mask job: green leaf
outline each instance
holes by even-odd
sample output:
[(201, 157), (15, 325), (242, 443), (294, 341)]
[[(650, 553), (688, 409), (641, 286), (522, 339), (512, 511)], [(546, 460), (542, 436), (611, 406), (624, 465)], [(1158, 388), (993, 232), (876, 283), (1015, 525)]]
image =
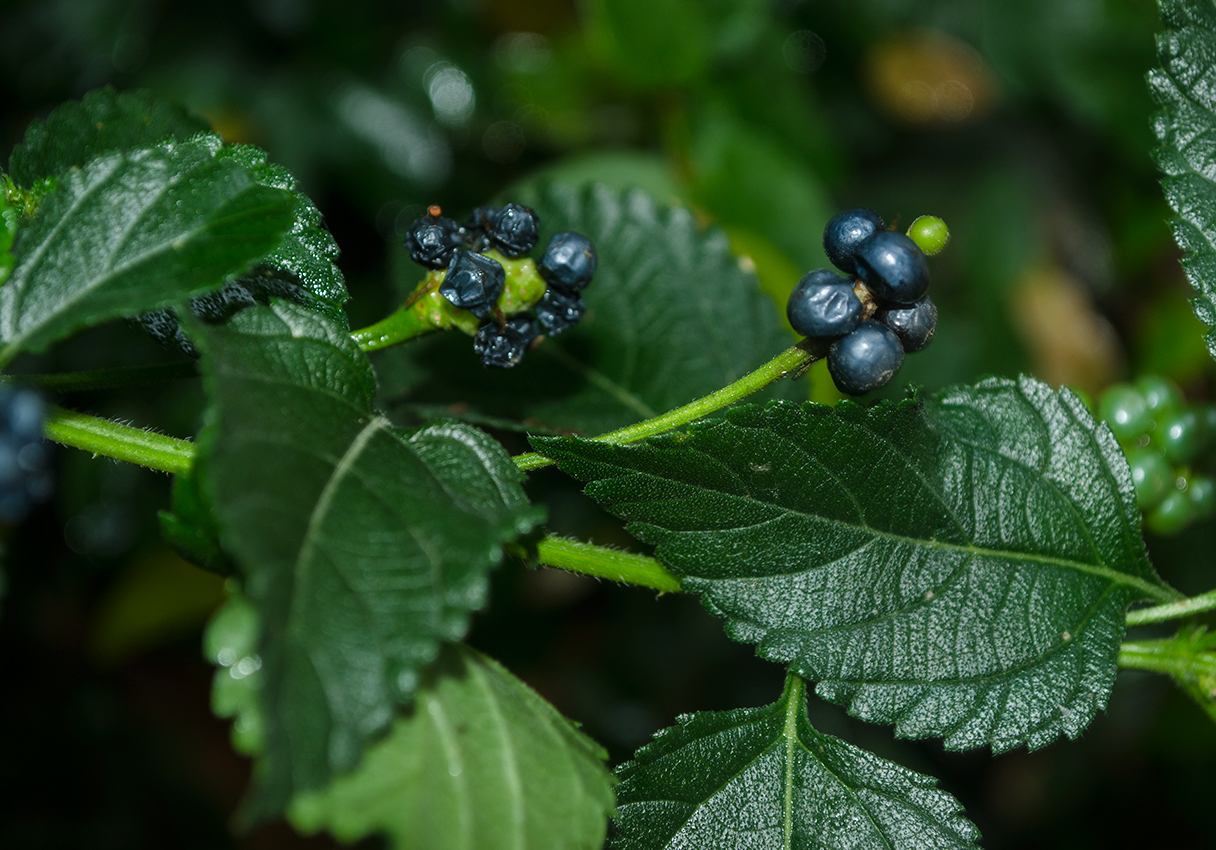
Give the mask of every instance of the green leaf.
[(538, 695), (494, 661), (464, 646), (449, 645), (428, 673), (410, 714), (395, 721), (388, 737), (370, 748), (357, 772), (338, 778), (324, 791), (297, 796), (288, 812), (294, 827), (307, 834), (325, 829), (346, 844), (376, 833), (387, 833), (391, 846), (400, 850), (514, 850), (521, 847), (530, 850), (597, 850), (603, 846), (607, 819), (614, 809), (613, 778), (603, 764), (606, 754)]
[(959, 802), (936, 787), (936, 781), (815, 730), (806, 716), (804, 684), (791, 674), (780, 699), (771, 706), (722, 712), (705, 712), (679, 717), (679, 725), (662, 731), (628, 763), (619, 768), (618, 812), (609, 846), (615, 850), (730, 850), (734, 848), (842, 848), (885, 850), (918, 850), (974, 847), (979, 832), (962, 816)]
[[(383, 353), (376, 362), (386, 397), (416, 404), (466, 404), (471, 413), (533, 422), (542, 427), (570, 429), (590, 434), (605, 432), (659, 414), (716, 390), (765, 362), (786, 345), (773, 305), (759, 289), (755, 276), (740, 267), (722, 230), (700, 228), (689, 211), (681, 207), (659, 207), (642, 191), (616, 192), (600, 186), (580, 190), (555, 184), (514, 198), (536, 209), (543, 229), (538, 254), (554, 231), (574, 230), (590, 236), (600, 261), (594, 281), (585, 292), (587, 312), (578, 327), (545, 341), (511, 371), (484, 369), (464, 335), (447, 334)], [(800, 388), (786, 381), (769, 393), (794, 393)]]
[(81, 101), (70, 101), (56, 108), (44, 122), (35, 122), (29, 126), (23, 143), (14, 149), (9, 160), (9, 172), (19, 186), (30, 189), (39, 179), (65, 174), (72, 169), (81, 167), (104, 154), (148, 147), (169, 139), (183, 141), (209, 128), (202, 120), (187, 113), (180, 105), (159, 99), (145, 91), (119, 93), (109, 87), (87, 93)]
[(1062, 733), (1074, 738), (1108, 701), (1127, 607), (1132, 600), (1176, 598), (1150, 567), (1141, 538), (1130, 473), (1114, 438), (1075, 397), (1025, 377), (1018, 381), (992, 379), (934, 397), (863, 407), (781, 403), (740, 408), (683, 432), (625, 448), (566, 438), (532, 438), (538, 449), (587, 485), (588, 494), (626, 520), (632, 533), (657, 547), (655, 554), (711, 611), (726, 618), (732, 638), (758, 644), (758, 653), (818, 682), (817, 692), (866, 720), (895, 724), (901, 737), (944, 736), (947, 748), (1044, 746)]
[(658, 4), (642, 0), (592, 0), (587, 8), (593, 42), (619, 75), (638, 87), (648, 89), (683, 85), (695, 81), (708, 70), (710, 25), (704, 8), (698, 0), (667, 0)]
[(0, 362), (7, 362), (19, 351), (36, 351), (82, 327), (176, 302), (214, 288), (276, 247), (293, 222), (293, 196), (284, 190), (257, 185), (246, 170), (232, 160), (218, 157), (219, 137), (203, 137), (193, 141), (107, 155), (65, 175), (17, 237), (13, 251), (16, 264), (9, 281), (0, 289)]
[(163, 538), (182, 557), (201, 568), (224, 576), (231, 575), (235, 570), (231, 558), (223, 551), (219, 541), (219, 530), (214, 509), (201, 487), (202, 475), (200, 467), (205, 461), (196, 459), (190, 471), (175, 476), (172, 487), (172, 511), (159, 511), (158, 517)]
[(485, 604), (488, 571), (501, 560), (501, 544), (532, 528), (540, 518), (519, 487), (522, 476), (499, 445), (477, 429), (447, 422), (412, 432), (400, 431), (371, 408), (375, 380), (366, 358), (342, 327), (299, 305), (279, 302), (241, 312), (225, 326), (189, 326), (202, 352), (212, 422), (204, 433), (204, 484), (214, 496), (223, 548), (237, 560), (265, 628), (260, 653), (266, 671), (267, 751), (250, 817), (277, 813), (296, 791), (323, 786), (331, 774), (353, 769), (366, 743), (387, 729), (395, 707), (413, 699), (421, 668), (435, 658), (441, 642), (461, 639), (471, 612)]
[(1193, 302), (1194, 311), (1210, 330), (1205, 336), (1211, 356), (1216, 357), (1216, 160), (1213, 140), (1216, 136), (1216, 92), (1210, 83), (1216, 71), (1216, 13), (1208, 0), (1158, 0), (1164, 22), (1172, 29), (1157, 35), (1158, 52), (1162, 67), (1149, 73), (1147, 82), (1161, 111), (1153, 118), (1153, 128), (1160, 143), (1154, 154), (1163, 176), (1162, 184), (1166, 200), (1179, 216), (1171, 222), (1177, 244), (1187, 254), (1181, 262), (1197, 295)]
[(266, 152), (249, 144), (222, 147), (217, 157), (235, 161), (247, 170), (258, 184), (293, 193), (295, 217), (291, 229), (275, 249), (261, 258), (256, 268), (240, 279), (256, 293), (290, 298), (343, 324), (347, 321), (343, 306), (348, 297), (343, 277), (335, 264), (340, 250), (331, 234), (322, 227), (322, 216), (311, 200), (299, 190), (294, 178), (285, 167), (268, 162)]
[(265, 717), (260, 700), (265, 678), (261, 657), (258, 653), (261, 630), (257, 611), (249, 598), (235, 591), (213, 616), (204, 633), (203, 644), (204, 655), (217, 668), (213, 677), (211, 699), (213, 714), (234, 720), (230, 730), (231, 743), (236, 751), (249, 756), (261, 755), (266, 745)]

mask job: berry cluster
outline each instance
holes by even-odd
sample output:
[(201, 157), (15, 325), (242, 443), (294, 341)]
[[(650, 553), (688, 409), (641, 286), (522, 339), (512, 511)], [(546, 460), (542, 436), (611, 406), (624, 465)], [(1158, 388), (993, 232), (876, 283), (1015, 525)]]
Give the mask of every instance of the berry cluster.
[(1099, 417), (1105, 420), (1120, 443), (1130, 466), (1138, 504), (1148, 528), (1161, 535), (1175, 534), (1194, 521), (1207, 518), (1216, 513), (1216, 482), (1212, 475), (1216, 460), (1216, 407), (1211, 404), (1186, 404), (1180, 391), (1172, 382), (1157, 376), (1146, 376), (1131, 384), (1116, 384), (1106, 390), (1099, 402)]
[(551, 239), (535, 268), (546, 285), (543, 294), (531, 305), (534, 310), (506, 316), (503, 297), (508, 285), (509, 274), (501, 259), (517, 260), (535, 248), (539, 238), (539, 220), (534, 210), (513, 202), (500, 207), (482, 206), (475, 209), (463, 226), (443, 216), (440, 206), (430, 205), (427, 214), (413, 222), (403, 243), (414, 261), (425, 267), (442, 273), (438, 280), (438, 292), (454, 307), (468, 311), (481, 321), (474, 338), (473, 348), (485, 365), (510, 369), (518, 364), (527, 350), (542, 334), (556, 335), (576, 324), (586, 310), (581, 292), (591, 281), (598, 263), (595, 249), (588, 237), (572, 231), (558, 232)]
[(38, 393), (31, 389), (0, 386), (0, 521), (10, 523), (22, 520), (34, 505), (47, 500), (52, 492), (53, 482), (49, 466), (50, 456), (49, 445), (43, 440), (44, 404)]
[(934, 253), (945, 245), (944, 225), (939, 219), (919, 218), (907, 235), (886, 229), (878, 214), (868, 209), (853, 209), (839, 213), (830, 220), (824, 232), (824, 248), (831, 263), (850, 276), (846, 278), (826, 269), (812, 270), (800, 280), (787, 303), (787, 315), (793, 330), (810, 338), (832, 340), (827, 357), (829, 371), (838, 389), (855, 397), (884, 386), (902, 365), (904, 354), (919, 351), (930, 342), (936, 329), (937, 308), (926, 294), (929, 278), (925, 252), (914, 237), (921, 235)]

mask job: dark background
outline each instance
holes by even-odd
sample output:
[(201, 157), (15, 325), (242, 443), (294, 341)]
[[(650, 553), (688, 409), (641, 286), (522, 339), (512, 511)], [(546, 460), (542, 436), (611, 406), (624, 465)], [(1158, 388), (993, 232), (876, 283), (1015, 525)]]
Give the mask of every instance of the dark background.
[[(942, 321), (935, 345), (908, 361), (892, 393), (1023, 371), (1096, 394), (1113, 381), (1150, 372), (1174, 377), (1193, 399), (1211, 399), (1212, 369), (1182, 276), (1151, 158), (1150, 101), (1142, 76), (1153, 64), (1157, 14), (1145, 0), (754, 0), (618, 0), (581, 6), (559, 0), (435, 0), (419, 2), (33, 0), (0, 6), (0, 130), (5, 156), (30, 121), (97, 86), (144, 87), (188, 104), (229, 140), (256, 143), (295, 173), (342, 248), (355, 328), (386, 314), (421, 276), (398, 248), (403, 229), (430, 202), (457, 216), (537, 175), (641, 186), (727, 229), (738, 252), (751, 256), (776, 309), (801, 273), (821, 264), (821, 226), (836, 209), (863, 204), (906, 223), (922, 212), (944, 216), (955, 234), (950, 249), (932, 262)], [(4, 599), (0, 602), (0, 847), (324, 847), (279, 825), (234, 838), (226, 826), (249, 774), (207, 705), (211, 671), (199, 652), (202, 625), (223, 595), (222, 581), (182, 563), (159, 542), (155, 512), (167, 505), (167, 477), (61, 449), (57, 500), (8, 533)], [(905, 742), (812, 698), (811, 719), (820, 728), (938, 778), (964, 804), (989, 848), (1216, 847), (1211, 825), (1216, 789), (1216, 727), (1165, 679), (1123, 673), (1108, 708), (1076, 742), (1059, 742), (1037, 753), (944, 753), (938, 744)], [(507, 664), (622, 759), (681, 712), (765, 704), (778, 696), (782, 671), (728, 640), (697, 602), (509, 564), (497, 576), (492, 608), (477, 619), (471, 640)], [(61, 399), (63, 403), (189, 436), (198, 428), (199, 388), (186, 383)], [(40, 369), (73, 369), (152, 362), (167, 355), (126, 326), (95, 329), (44, 357)], [(549, 505), (553, 531), (629, 546), (622, 530), (558, 473), (535, 473), (531, 492)], [(1147, 538), (1155, 565), (1172, 584), (1191, 594), (1216, 585), (1211, 522), (1169, 539)], [(835, 390), (813, 372), (811, 396), (832, 402)]]

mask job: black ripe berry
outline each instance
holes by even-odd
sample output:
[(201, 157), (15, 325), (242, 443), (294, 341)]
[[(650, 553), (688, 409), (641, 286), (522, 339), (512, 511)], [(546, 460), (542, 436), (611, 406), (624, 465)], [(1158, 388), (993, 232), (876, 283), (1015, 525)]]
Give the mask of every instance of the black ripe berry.
[(922, 250), (906, 235), (893, 231), (880, 231), (858, 246), (854, 255), (858, 274), (879, 300), (898, 304), (911, 305), (924, 296), (929, 284), (928, 265)]
[(39, 395), (33, 390), (22, 388), (0, 387), (0, 521), (11, 523), (23, 519), (35, 503), (42, 502), (50, 497), (53, 485), (49, 465), (50, 457), (49, 446), (43, 439), (45, 407)]
[(591, 282), (597, 266), (597, 255), (591, 240), (582, 234), (570, 231), (556, 233), (550, 240), (538, 265), (538, 270), (544, 280), (552, 287), (573, 293), (582, 290)]
[(529, 208), (515, 203), (508, 203), (496, 212), (486, 233), (495, 248), (508, 258), (518, 258), (534, 248), (539, 237), (539, 222), (536, 213)]
[(819, 269), (808, 273), (799, 282), (787, 303), (787, 316), (791, 325), (796, 332), (808, 337), (825, 338), (839, 337), (852, 331), (862, 320), (863, 305), (858, 298), (850, 281), (824, 269)]
[(501, 326), (493, 319), (480, 327), (473, 341), (473, 349), (487, 367), (512, 368), (520, 362), (530, 344), (538, 337), (540, 332), (535, 321), (526, 316), (517, 316), (508, 320)]
[(835, 384), (839, 390), (850, 395), (859, 396), (884, 386), (902, 365), (904, 351), (896, 334), (883, 324), (873, 320), (864, 320), (854, 331), (833, 343), (828, 354), (828, 368)]
[(570, 293), (557, 289), (549, 288), (535, 306), (535, 313), (538, 321), (549, 335), (556, 335), (577, 324), (585, 310), (585, 304), (580, 293)]
[(926, 347), (934, 336), (938, 314), (937, 308), (928, 295), (908, 307), (892, 307), (879, 312), (876, 318), (892, 330), (899, 338), (906, 353), (914, 353)]
[(471, 212), (460, 232), (464, 246), (469, 250), (483, 253), (493, 247), (487, 234), (500, 210), (499, 207), (484, 205), (476, 208)]
[(877, 213), (871, 210), (859, 208), (844, 211), (833, 217), (828, 223), (825, 229), (823, 242), (825, 251), (832, 264), (843, 271), (852, 273), (856, 271), (854, 253), (859, 245), (883, 229), (884, 223)]
[(414, 222), (407, 233), (404, 244), (414, 262), (431, 269), (441, 269), (447, 267), (451, 259), (453, 251), (462, 243), (461, 230), (451, 219), (441, 216), (441, 208), (435, 204), (428, 208), (428, 213)]
[(505, 271), (500, 263), (484, 255), (458, 248), (454, 253), (439, 291), (453, 305), (470, 311), (480, 318), (484, 318), (490, 314), (505, 284)]

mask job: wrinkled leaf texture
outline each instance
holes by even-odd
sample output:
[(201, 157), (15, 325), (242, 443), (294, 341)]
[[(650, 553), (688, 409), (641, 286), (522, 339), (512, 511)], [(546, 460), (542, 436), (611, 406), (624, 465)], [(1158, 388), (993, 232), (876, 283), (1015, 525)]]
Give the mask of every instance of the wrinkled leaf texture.
[[(1163, 177), (1162, 184), (1166, 199), (1178, 216), (1171, 223), (1175, 239), (1186, 255), (1182, 262), (1188, 278), (1197, 293), (1192, 302), (1197, 316), (1211, 329), (1216, 328), (1216, 9), (1209, 0), (1158, 0), (1161, 13), (1168, 30), (1156, 36), (1161, 67), (1148, 73), (1149, 87), (1161, 111), (1153, 117), (1153, 129), (1160, 143), (1154, 153)], [(1205, 335), (1209, 350), (1216, 358), (1216, 329)]]
[(38, 351), (76, 330), (92, 324), (162, 306), (214, 289), (281, 243), (293, 220), (293, 197), (286, 191), (259, 185), (238, 162), (218, 157), (218, 137), (202, 137), (192, 142), (170, 142), (154, 147), (108, 154), (64, 175), (56, 189), (43, 200), (30, 222), (19, 231), (13, 249), (16, 266), (0, 293), (0, 362), (21, 351)]
[(893, 723), (901, 737), (943, 736), (950, 749), (1040, 747), (1062, 734), (1075, 737), (1108, 701), (1129, 602), (1177, 598), (1146, 560), (1129, 469), (1114, 439), (1075, 396), (1024, 377), (955, 388), (930, 399), (833, 408), (787, 403), (743, 407), (679, 433), (624, 447), (566, 438), (533, 438), (534, 446), (587, 485), (588, 494), (630, 523), (629, 531), (656, 547), (656, 556), (726, 622), (731, 637), (758, 645), (758, 653), (818, 682), (817, 693), (869, 721)]
[(521, 491), (519, 471), (496, 442), (470, 426), (441, 422), (411, 433), (399, 430), (371, 408), (376, 381), (366, 358), (343, 328), (296, 304), (278, 302), (244, 311), (223, 326), (190, 325), (190, 333), (200, 344), (210, 408), (199, 472), (216, 508), (222, 545), (238, 563), (264, 628), (260, 655), (264, 664), (268, 743), (247, 817), (276, 814), (297, 791), (322, 787), (332, 774), (353, 769), (368, 742), (387, 730), (395, 709), (413, 699), (421, 668), (436, 657), (441, 643), (462, 638), (471, 612), (485, 604), (488, 571), (501, 560), (501, 544), (530, 529), (540, 518)]
[[(552, 185), (525, 188), (511, 200), (531, 206), (539, 214), (542, 232), (535, 256), (539, 257), (553, 232), (572, 230), (588, 235), (596, 246), (599, 262), (595, 279), (584, 293), (588, 310), (577, 327), (545, 341), (512, 370), (484, 369), (465, 336), (453, 332), (383, 353), (376, 362), (388, 398), (413, 404), (467, 404), (472, 413), (535, 423), (536, 427), (569, 429), (592, 435), (660, 414), (723, 387), (778, 353), (785, 343), (772, 302), (762, 293), (754, 275), (740, 268), (721, 229), (700, 227), (687, 208), (659, 206), (641, 190), (617, 191), (601, 186), (582, 188)], [(769, 391), (768, 396), (797, 392), (797, 386), (787, 382)]]
[(979, 832), (961, 813), (959, 802), (936, 786), (936, 781), (815, 730), (807, 717), (803, 682), (792, 674), (779, 701), (766, 707), (681, 716), (677, 726), (661, 731), (619, 770), (618, 809), (609, 846), (613, 850), (749, 850), (753, 848), (883, 850), (960, 850), (974, 847)]
[(347, 844), (381, 832), (397, 850), (598, 850), (603, 846), (608, 816), (614, 811), (614, 779), (603, 764), (606, 753), (528, 687), (494, 661), (466, 647), (450, 644), (427, 674), (410, 714), (397, 719), (389, 736), (372, 747), (356, 772), (336, 778), (326, 790), (297, 797), (289, 811), (290, 821), (305, 834), (325, 829)]

